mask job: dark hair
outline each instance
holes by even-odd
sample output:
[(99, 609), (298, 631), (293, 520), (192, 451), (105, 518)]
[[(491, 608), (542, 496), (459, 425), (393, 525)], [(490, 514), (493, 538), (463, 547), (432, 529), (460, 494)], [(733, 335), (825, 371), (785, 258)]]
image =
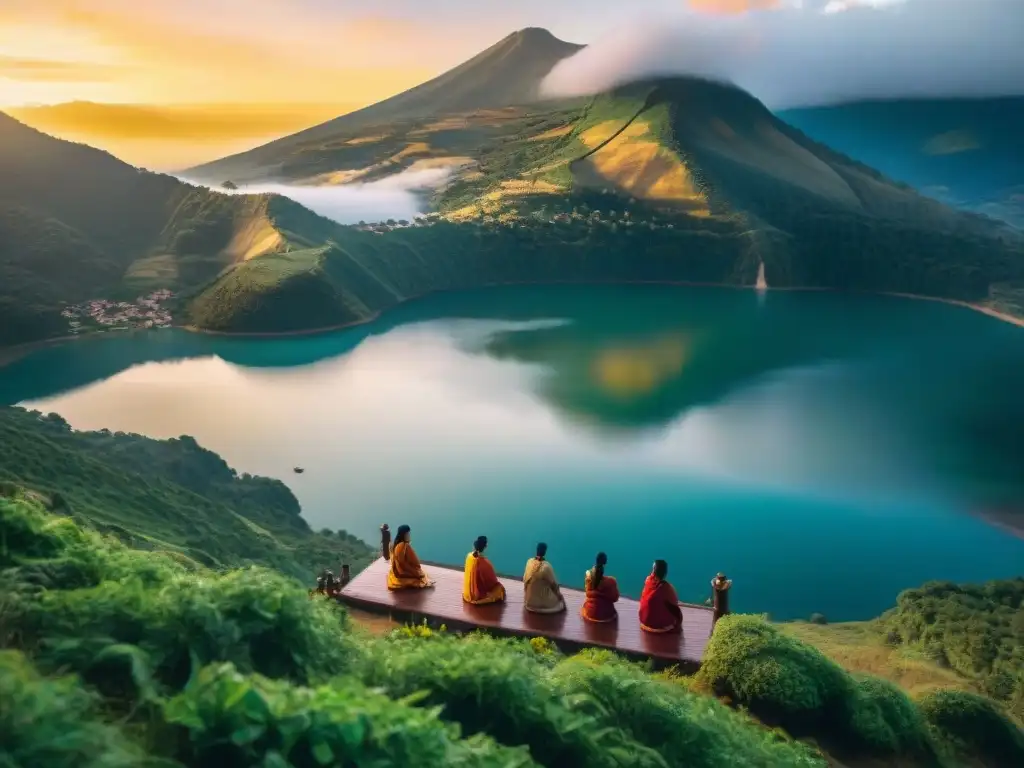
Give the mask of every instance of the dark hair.
[(406, 540), (405, 537), (411, 531), (410, 526), (406, 525), (400, 525), (397, 530), (395, 539), (395, 543), (401, 542)]
[(547, 544), (543, 542), (539, 542), (536, 547), (536, 556), (539, 558), (543, 558), (546, 554), (547, 548)]
[(482, 553), (488, 544), (488, 540), (486, 536), (478, 536), (474, 543), (474, 553)]
[(607, 562), (607, 555), (603, 552), (599, 552), (596, 556), (595, 561), (595, 565), (591, 572), (592, 578), (591, 587), (596, 589), (603, 577), (604, 567)]
[(654, 566), (653, 573), (657, 579), (664, 581), (667, 575), (668, 569), (667, 561), (660, 559), (654, 561)]

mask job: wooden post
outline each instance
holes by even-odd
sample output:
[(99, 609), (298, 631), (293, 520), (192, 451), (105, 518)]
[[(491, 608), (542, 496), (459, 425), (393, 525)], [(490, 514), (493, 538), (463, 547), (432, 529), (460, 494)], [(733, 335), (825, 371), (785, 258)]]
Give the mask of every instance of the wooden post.
[(350, 568), (349, 564), (342, 564), (341, 579), (340, 583), (342, 587), (346, 586), (350, 580)]
[(381, 546), (383, 559), (390, 560), (390, 553), (391, 533), (388, 524), (386, 523), (381, 526)]
[(729, 592), (732, 585), (732, 581), (726, 578), (725, 573), (718, 573), (711, 583), (713, 590), (713, 624), (717, 622), (721, 617), (729, 613)]

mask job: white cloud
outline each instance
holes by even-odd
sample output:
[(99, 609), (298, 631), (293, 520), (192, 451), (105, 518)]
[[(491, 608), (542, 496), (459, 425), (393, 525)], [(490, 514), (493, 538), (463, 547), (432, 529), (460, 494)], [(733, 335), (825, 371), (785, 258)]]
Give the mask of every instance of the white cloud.
[(1024, 94), (1024, 46), (1020, 43), (1024, 24), (1024, 1), (1011, 0), (819, 0), (775, 11), (727, 16), (685, 13), (617, 27), (614, 32), (556, 66), (544, 82), (544, 91), (551, 96), (582, 95), (640, 78), (661, 75), (693, 75), (732, 82), (754, 94), (772, 108), (832, 103), (864, 98), (995, 95)]

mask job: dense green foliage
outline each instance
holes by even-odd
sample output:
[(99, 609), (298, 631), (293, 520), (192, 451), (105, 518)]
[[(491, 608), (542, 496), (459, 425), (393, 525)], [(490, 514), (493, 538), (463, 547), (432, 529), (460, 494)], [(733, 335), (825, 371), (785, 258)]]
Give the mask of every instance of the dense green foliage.
[(383, 235), (347, 229), (334, 247), (275, 255), (244, 262), (227, 271), (189, 305), (190, 319), (196, 325), (214, 330), (241, 332), (287, 331), (316, 328), (365, 320), (407, 298), (438, 290), (464, 289), (488, 284), (575, 281), (663, 281), (736, 282), (756, 279), (757, 261), (747, 258), (747, 238), (743, 233), (718, 231), (716, 227), (662, 229), (638, 235), (630, 228), (597, 227), (580, 221), (550, 227), (446, 222), (398, 230)]
[(906, 644), (920, 649), (930, 658), (968, 678), (978, 680), (986, 693), (997, 700), (1006, 702), (1011, 712), (1024, 723), (1024, 577), (978, 585), (958, 585), (946, 582), (931, 583), (901, 593), (895, 608), (884, 615), (881, 624), (890, 642)]
[(500, 640), (477, 634), (461, 638), (421, 628), (378, 639), (358, 632), (338, 605), (309, 598), (301, 585), (261, 568), (218, 574), (168, 553), (140, 552), (48, 512), (29, 494), (0, 500), (0, 686), (6, 706), (0, 714), (0, 764), (19, 767), (148, 765), (305, 766), (329, 765), (518, 766), (825, 766), (817, 752), (697, 691), (706, 684), (765, 721), (854, 755), (898, 756), (917, 765), (955, 765), (944, 750), (956, 747), (994, 767), (1019, 747), (1021, 732), (984, 699), (933, 694), (918, 706), (885, 680), (851, 678), (807, 646), (787, 639), (756, 617), (726, 617), (719, 624), (698, 680), (654, 674), (601, 650), (564, 658), (547, 642)]
[(981, 756), (994, 765), (1010, 767), (1024, 764), (1024, 732), (1008, 720), (989, 699), (961, 691), (940, 690), (920, 698), (919, 706), (925, 717), (935, 728), (947, 735), (962, 752)]
[(147, 764), (140, 751), (132, 745), (118, 729), (101, 721), (98, 715), (98, 698), (82, 687), (76, 678), (69, 676), (50, 678), (42, 677), (32, 663), (18, 651), (0, 650), (0, 739), (0, 764), (10, 768), (37, 766), (81, 766), (85, 768), (128, 768)]
[[(959, 738), (963, 726), (954, 713), (963, 710), (962, 701), (974, 702), (978, 697), (959, 697), (960, 693), (933, 694), (920, 704), (911, 700), (904, 691), (888, 681), (870, 676), (852, 676), (817, 650), (753, 616), (727, 616), (718, 623), (697, 679), (701, 685), (745, 708), (766, 723), (782, 727), (795, 736), (813, 736), (840, 753), (911, 756), (925, 764), (942, 764), (950, 759), (946, 756), (963, 750), (976, 755), (976, 744)], [(984, 708), (987, 726), (1006, 743), (1024, 734), (989, 701)]]
[(371, 558), (369, 547), (345, 532), (313, 532), (300, 514), (299, 503), (281, 481), (235, 473), (219, 456), (200, 447), (190, 436), (161, 441), (124, 433), (74, 431), (55, 413), (48, 416), (18, 408), (1, 408), (0, 413), (0, 483), (25, 487), (50, 497), (54, 509), (96, 529), (113, 534), (135, 547), (174, 551), (206, 566), (221, 567), (263, 564), (308, 581), (314, 571), (346, 562), (357, 568)]
[[(339, 606), (308, 598), (302, 586), (260, 568), (217, 575), (164, 554), (139, 552), (45, 512), (32, 498), (0, 499), (0, 590), (0, 647), (17, 649), (0, 655), (12, 705), (0, 718), (0, 751), (3, 765), (47, 768), (85, 758), (90, 765), (122, 765), (137, 750), (189, 765), (318, 765), (627, 766), (822, 766), (810, 750), (765, 731), (723, 705), (620, 661), (591, 654), (565, 660), (544, 644), (406, 633), (387, 640), (356, 635)], [(63, 727), (63, 738), (41, 745), (43, 722)], [(27, 717), (39, 724), (12, 737)], [(43, 573), (62, 575), (43, 583)]]

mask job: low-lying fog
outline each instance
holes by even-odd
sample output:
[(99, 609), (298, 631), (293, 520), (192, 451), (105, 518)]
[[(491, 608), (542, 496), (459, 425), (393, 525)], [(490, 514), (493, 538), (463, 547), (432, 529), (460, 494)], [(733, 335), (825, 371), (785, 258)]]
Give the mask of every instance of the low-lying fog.
[(229, 194), (278, 194), (289, 198), (322, 216), (344, 225), (356, 224), (361, 221), (372, 223), (390, 220), (410, 220), (426, 212), (425, 193), (442, 185), (451, 173), (446, 167), (429, 169), (407, 170), (374, 182), (348, 184), (341, 186), (307, 186), (276, 183), (241, 185), (236, 192), (186, 178), (182, 181)]

